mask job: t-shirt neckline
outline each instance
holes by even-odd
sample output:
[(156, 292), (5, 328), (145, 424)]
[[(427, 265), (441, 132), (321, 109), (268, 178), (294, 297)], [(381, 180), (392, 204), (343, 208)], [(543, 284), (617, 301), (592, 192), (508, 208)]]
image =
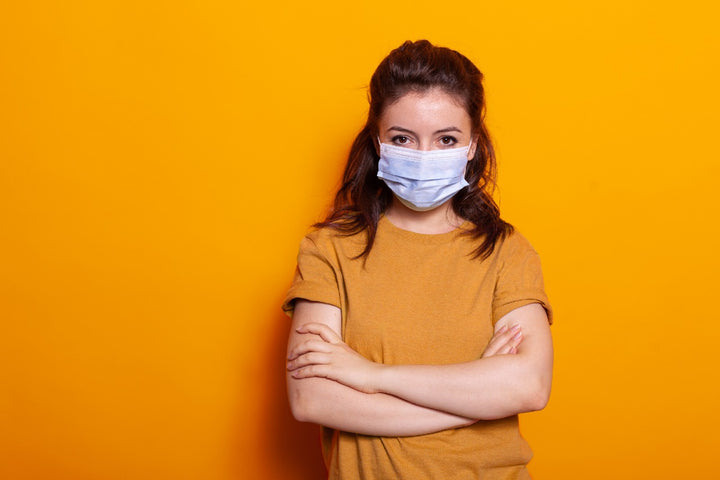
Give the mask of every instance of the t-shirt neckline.
[(418, 242), (426, 244), (439, 244), (446, 243), (453, 240), (457, 236), (472, 229), (472, 223), (465, 219), (460, 226), (448, 232), (433, 234), (415, 232), (401, 228), (392, 223), (384, 214), (379, 218), (378, 230), (383, 230), (392, 235), (411, 242)]

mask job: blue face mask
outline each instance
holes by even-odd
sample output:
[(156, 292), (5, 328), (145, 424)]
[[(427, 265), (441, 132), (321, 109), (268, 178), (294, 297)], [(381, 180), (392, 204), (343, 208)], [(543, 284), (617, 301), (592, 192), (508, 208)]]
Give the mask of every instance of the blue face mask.
[(469, 185), (464, 178), (470, 145), (458, 148), (424, 151), (380, 143), (380, 156), (377, 176), (384, 181), (401, 203), (413, 210), (420, 211), (430, 210), (444, 203), (464, 187)]

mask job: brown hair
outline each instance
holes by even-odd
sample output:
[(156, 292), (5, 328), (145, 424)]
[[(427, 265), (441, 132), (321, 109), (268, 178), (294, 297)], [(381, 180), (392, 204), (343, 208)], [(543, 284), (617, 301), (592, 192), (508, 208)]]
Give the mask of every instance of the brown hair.
[(367, 244), (360, 256), (368, 256), (373, 245), (380, 216), (392, 203), (393, 194), (383, 181), (377, 178), (379, 158), (375, 146), (375, 140), (378, 135), (378, 121), (385, 108), (409, 92), (421, 93), (433, 88), (439, 88), (460, 100), (471, 119), (473, 137), (478, 142), (473, 158), (468, 163), (465, 177), (469, 185), (458, 192), (452, 199), (453, 210), (459, 216), (473, 223), (475, 227), (466, 233), (477, 239), (484, 238), (474, 253), (476, 258), (485, 258), (492, 252), (497, 241), (512, 232), (512, 226), (500, 218), (499, 209), (492, 197), (492, 191), (495, 185), (496, 161), (491, 139), (484, 123), (485, 101), (482, 83), (483, 75), (469, 59), (454, 50), (435, 46), (425, 39), (414, 42), (407, 41), (393, 51), (381, 62), (371, 78), (369, 90), (369, 111), (366, 123), (353, 142), (343, 176), (342, 184), (336, 195), (330, 212), (323, 222), (316, 223), (315, 227), (330, 227), (350, 236), (363, 231), (367, 231)]

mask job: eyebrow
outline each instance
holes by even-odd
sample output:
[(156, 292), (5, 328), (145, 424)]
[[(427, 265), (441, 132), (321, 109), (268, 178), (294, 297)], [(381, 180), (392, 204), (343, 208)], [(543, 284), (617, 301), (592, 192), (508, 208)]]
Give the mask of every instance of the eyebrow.
[[(438, 130), (433, 133), (435, 134), (453, 132), (463, 133), (459, 128), (454, 126), (450, 126), (443, 129)], [(411, 134), (415, 135), (414, 131), (398, 126), (393, 126), (389, 128), (388, 127), (387, 131), (397, 131)]]

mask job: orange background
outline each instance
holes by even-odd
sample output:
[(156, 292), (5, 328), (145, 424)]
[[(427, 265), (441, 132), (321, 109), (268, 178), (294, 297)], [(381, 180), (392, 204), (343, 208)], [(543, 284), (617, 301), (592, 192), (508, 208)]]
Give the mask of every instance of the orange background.
[(9, 479), (312, 479), (320, 473), (316, 429), (291, 420), (284, 399), (283, 358), (287, 321), (278, 308), (292, 276), (298, 241), (329, 203), (351, 141), (366, 115), (365, 85), (378, 62), (405, 39), (428, 38), (466, 53), (487, 74), (489, 125), (499, 147), (499, 199), (504, 216), (529, 237), (543, 258), (548, 291), (555, 308), (556, 373), (552, 401), (545, 411), (523, 416), (523, 430), (537, 454), (530, 467), (536, 479), (701, 478), (715, 473), (720, 400), (717, 364), (720, 319), (713, 301), (718, 285), (718, 127), (720, 64), (717, 6), (699, 1), (395, 2), (372, 0), (338, 8), (335, 3), (111, 1), (5, 2), (0, 8), (0, 475)]

